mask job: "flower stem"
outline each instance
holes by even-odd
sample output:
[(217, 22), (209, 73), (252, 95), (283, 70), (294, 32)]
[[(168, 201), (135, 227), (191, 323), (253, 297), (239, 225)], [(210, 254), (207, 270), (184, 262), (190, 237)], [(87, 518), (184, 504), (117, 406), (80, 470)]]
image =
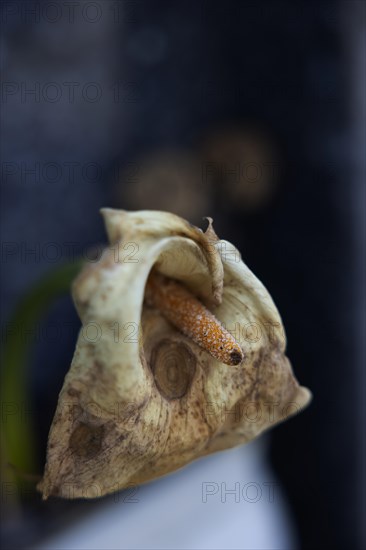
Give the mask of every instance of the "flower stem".
[[(39, 320), (55, 298), (64, 293), (69, 292), (71, 283), (82, 267), (82, 261), (78, 260), (60, 266), (48, 273), (28, 291), (18, 304), (16, 309), (6, 328), (1, 352), (2, 360), (1, 385), (0, 394), (1, 398), (2, 424), (2, 462), (25, 474), (35, 473), (37, 466), (34, 432), (34, 420), (32, 412), (32, 406), (27, 385), (27, 372), (31, 342), (23, 336), (33, 330)], [(18, 483), (22, 483), (19, 478)]]

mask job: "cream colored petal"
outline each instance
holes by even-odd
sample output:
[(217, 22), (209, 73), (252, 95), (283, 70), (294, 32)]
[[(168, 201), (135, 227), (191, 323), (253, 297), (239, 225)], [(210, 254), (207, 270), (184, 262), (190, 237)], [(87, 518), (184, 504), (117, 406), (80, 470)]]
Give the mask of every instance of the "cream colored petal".
[[(224, 268), (224, 290), (222, 304), (213, 309), (214, 314), (235, 337), (244, 351), (244, 360), (242, 364), (228, 370), (226, 366), (217, 362), (209, 371), (206, 381), (206, 395), (212, 404), (211, 411), (220, 416), (223, 422), (220, 428), (221, 439), (211, 444), (209, 452), (230, 446), (253, 439), (264, 430), (291, 416), (306, 407), (312, 398), (308, 389), (300, 386), (295, 378), (289, 361), (285, 355), (286, 343), (286, 336), (280, 315), (271, 297), (265, 287), (242, 261), (239, 251), (228, 241), (218, 241), (216, 248), (222, 259)], [(229, 429), (231, 433), (223, 437)]]
[(114, 243), (122, 239), (126, 242), (134, 242), (141, 235), (143, 239), (151, 237), (162, 238), (167, 238), (177, 236), (185, 237), (198, 244), (202, 252), (206, 259), (211, 278), (211, 302), (217, 304), (221, 303), (222, 292), (223, 288), (223, 269), (221, 261), (214, 251), (215, 237), (210, 232), (206, 236), (201, 230), (178, 216), (167, 212), (153, 211), (147, 211), (129, 212), (104, 208), (100, 211), (104, 217), (107, 231), (110, 243)]

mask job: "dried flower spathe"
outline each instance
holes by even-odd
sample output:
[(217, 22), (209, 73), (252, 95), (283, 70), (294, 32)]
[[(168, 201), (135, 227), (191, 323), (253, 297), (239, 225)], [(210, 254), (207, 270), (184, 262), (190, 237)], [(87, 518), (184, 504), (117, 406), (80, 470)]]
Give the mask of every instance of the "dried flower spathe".
[[(205, 233), (172, 213), (154, 211), (131, 212), (102, 209), (110, 244), (97, 263), (88, 265), (74, 281), (73, 296), (82, 324), (73, 360), (63, 385), (49, 436), (45, 474), (39, 486), (44, 498), (55, 495), (66, 498), (93, 498), (121, 489), (129, 485), (142, 483), (173, 471), (202, 456), (248, 442), (270, 427), (297, 412), (308, 404), (312, 394), (297, 383), (285, 353), (285, 336), (280, 316), (268, 292), (243, 262), (237, 249), (227, 241), (218, 240), (211, 223)], [(241, 362), (229, 366), (218, 359), (209, 347), (219, 346), (217, 338), (198, 340), (169, 322), (164, 308), (148, 296), (148, 278), (151, 273), (177, 281), (195, 300), (199, 300), (234, 337), (230, 345), (238, 345), (243, 354)]]

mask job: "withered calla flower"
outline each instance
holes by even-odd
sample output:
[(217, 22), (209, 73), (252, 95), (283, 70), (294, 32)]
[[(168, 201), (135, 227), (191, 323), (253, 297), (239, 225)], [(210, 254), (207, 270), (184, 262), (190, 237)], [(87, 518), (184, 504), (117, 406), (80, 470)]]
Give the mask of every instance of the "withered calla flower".
[[(296, 381), (285, 353), (285, 337), (281, 318), (268, 292), (243, 262), (237, 248), (216, 236), (210, 219), (206, 233), (176, 215), (157, 211), (128, 212), (119, 210), (102, 209), (110, 244), (98, 261), (85, 267), (73, 284), (73, 297), (82, 325), (72, 363), (63, 385), (48, 440), (47, 459), (44, 476), (38, 487), (44, 498), (55, 495), (66, 498), (93, 498), (167, 474), (202, 456), (248, 442), (270, 427), (299, 411), (309, 403), (312, 394)], [(160, 285), (167, 285), (159, 299)]]

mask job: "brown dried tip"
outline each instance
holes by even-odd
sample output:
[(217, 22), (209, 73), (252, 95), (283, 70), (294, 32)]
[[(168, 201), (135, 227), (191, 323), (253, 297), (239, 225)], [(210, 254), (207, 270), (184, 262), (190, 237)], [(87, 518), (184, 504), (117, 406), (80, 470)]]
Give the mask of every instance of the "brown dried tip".
[(221, 324), (216, 318), (190, 291), (177, 281), (163, 276), (155, 272), (151, 272), (146, 285), (145, 296), (149, 304), (157, 308), (168, 321), (208, 352), (214, 358), (228, 365), (239, 365), (243, 360), (244, 356), (241, 348), (233, 337)]

